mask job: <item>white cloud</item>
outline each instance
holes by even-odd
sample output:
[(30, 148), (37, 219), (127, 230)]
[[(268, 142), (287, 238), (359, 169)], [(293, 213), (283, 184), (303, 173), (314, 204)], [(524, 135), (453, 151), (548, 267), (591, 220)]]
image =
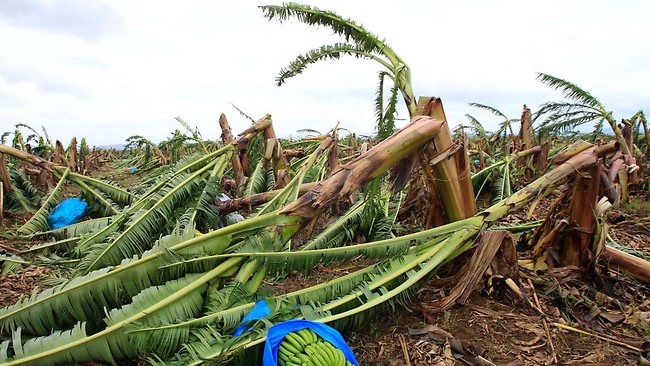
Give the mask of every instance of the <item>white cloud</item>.
[(76, 36), (89, 41), (94, 41), (121, 30), (123, 26), (120, 15), (115, 9), (100, 2), (95, 2), (80, 0), (57, 0), (53, 1), (43, 0), (3, 0), (0, 4), (0, 18), (9, 25), (48, 32), (67, 34)]
[[(301, 128), (326, 130), (341, 120), (342, 126), (362, 134), (373, 131), (373, 100), (379, 67), (371, 62), (349, 59), (310, 66), (305, 73), (278, 88), (273, 83), (278, 71), (298, 54), (320, 45), (340, 41), (326, 29), (317, 30), (295, 22), (269, 23), (252, 3), (240, 1), (137, 2), (127, 1), (110, 2), (111, 6), (72, 0), (30, 1), (19, 17), (7, 11), (6, 3), (15, 6), (19, 1), (4, 2), (0, 9), (0, 44), (4, 45), (0, 61), (0, 125), (3, 132), (19, 121), (47, 127), (51, 135), (66, 141), (76, 134), (96, 144), (118, 143), (136, 133), (159, 141), (178, 127), (173, 117), (179, 115), (202, 131), (204, 137), (218, 137), (217, 117), (224, 111), (237, 131), (249, 123), (230, 106), (231, 102), (255, 117), (271, 112), (278, 133), (286, 136)], [(495, 106), (514, 118), (518, 118), (524, 103), (533, 108), (543, 102), (562, 97), (535, 80), (535, 72), (540, 71), (571, 80), (596, 95), (620, 118), (630, 115), (650, 100), (650, 71), (646, 66), (649, 52), (642, 47), (650, 42), (650, 28), (644, 18), (650, 6), (640, 0), (614, 4), (608, 1), (536, 2), (504, 1), (425, 1), (396, 3), (385, 1), (323, 1), (311, 2), (353, 18), (384, 38), (411, 66), (416, 94), (442, 96), (450, 122), (462, 121), (465, 113), (471, 113), (493, 128), (498, 121), (467, 106), (472, 101)]]

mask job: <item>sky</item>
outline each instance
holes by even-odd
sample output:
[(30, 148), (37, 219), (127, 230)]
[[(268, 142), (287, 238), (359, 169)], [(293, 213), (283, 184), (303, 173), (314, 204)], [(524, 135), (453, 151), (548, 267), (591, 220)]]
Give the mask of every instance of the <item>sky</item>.
[[(373, 101), (381, 66), (370, 61), (348, 58), (311, 65), (305, 72), (277, 88), (274, 80), (280, 69), (305, 50), (342, 41), (328, 29), (312, 27), (296, 22), (277, 23), (264, 19), (256, 5), (281, 3), (236, 0), (198, 1), (0, 0), (0, 131), (10, 131), (17, 122), (46, 127), (51, 137), (67, 142), (73, 136), (86, 137), (90, 145), (120, 144), (131, 135), (142, 135), (156, 142), (164, 139), (180, 126), (173, 118), (178, 116), (199, 129), (205, 139), (217, 139), (220, 134), (217, 119), (224, 112), (236, 133), (251, 123), (232, 108), (231, 103), (256, 119), (270, 112), (278, 136), (299, 136), (296, 130), (308, 128), (325, 132), (339, 122), (341, 126), (359, 134), (371, 134), (374, 129)], [(451, 126), (464, 121), (467, 112), (479, 119), (488, 130), (495, 129), (499, 119), (468, 105), (471, 101), (491, 105), (512, 118), (520, 118), (523, 103), (534, 109), (545, 101), (562, 99), (561, 94), (535, 80), (539, 71), (572, 81), (598, 97), (619, 120), (649, 106), (650, 86), (650, 2), (644, 1), (441, 1), (331, 1), (305, 1), (337, 12), (358, 22), (383, 39), (411, 66), (415, 95), (441, 96)], [(406, 124), (407, 111), (400, 106), (401, 125)]]

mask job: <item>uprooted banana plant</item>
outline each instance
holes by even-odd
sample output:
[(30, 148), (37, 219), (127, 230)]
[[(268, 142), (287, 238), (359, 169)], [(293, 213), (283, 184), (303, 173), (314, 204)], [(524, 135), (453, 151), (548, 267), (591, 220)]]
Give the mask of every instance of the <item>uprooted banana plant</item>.
[[(381, 306), (405, 299), (440, 266), (469, 248), (477, 235), (491, 224), (564, 180), (575, 172), (594, 165), (598, 155), (612, 150), (592, 148), (581, 152), (527, 187), (475, 216), (414, 234), (345, 246), (363, 226), (364, 219), (377, 196), (370, 188), (357, 193), (361, 187), (387, 184), (376, 180), (398, 162), (417, 153), (446, 126), (444, 120), (419, 116), (404, 129), (354, 160), (335, 169), (329, 176), (298, 198), (303, 181), (326, 162), (326, 151), (336, 145), (333, 138), (323, 138), (299, 166), (291, 180), (260, 209), (244, 220), (200, 234), (194, 228), (199, 212), (195, 209), (179, 216), (173, 230), (152, 245), (150, 237), (156, 230), (139, 223), (165, 219), (160, 215), (171, 191), (179, 192), (181, 202), (204, 202), (208, 184), (194, 193), (180, 194), (196, 179), (213, 182), (226, 171), (236, 146), (223, 148), (189, 165), (182, 165), (118, 215), (74, 227), (80, 231), (90, 230), (75, 245), (93, 250), (83, 256), (78, 275), (61, 285), (36, 294), (0, 311), (1, 332), (14, 335), (0, 346), (0, 359), (8, 365), (31, 364), (52, 364), (95, 359), (109, 362), (144, 354), (156, 354), (158, 359), (181, 364), (199, 364), (211, 359), (228, 360), (262, 341), (267, 324), (285, 319), (302, 318), (334, 323), (338, 327), (359, 324), (369, 313)], [(378, 259), (375, 264), (337, 279), (290, 293), (268, 296), (260, 288), (266, 274), (285, 275), (292, 269), (309, 270), (317, 263), (346, 258), (359, 255)], [(320, 215), (348, 198), (356, 200), (337, 220), (296, 249), (293, 244), (295, 235)], [(253, 329), (237, 337), (229, 335), (255, 301), (265, 297), (274, 311), (266, 320), (252, 325)], [(393, 222), (400, 202), (380, 201), (380, 213)], [(110, 246), (117, 240), (127, 244)], [(188, 205), (180, 203), (181, 212)]]

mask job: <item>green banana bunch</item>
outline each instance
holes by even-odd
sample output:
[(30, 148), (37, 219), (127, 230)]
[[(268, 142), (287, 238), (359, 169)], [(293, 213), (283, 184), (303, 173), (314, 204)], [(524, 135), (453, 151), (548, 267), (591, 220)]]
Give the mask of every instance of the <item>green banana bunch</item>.
[(278, 352), (278, 362), (280, 366), (352, 366), (352, 363), (346, 360), (342, 351), (335, 347), (330, 343), (321, 338), (314, 332), (310, 329), (303, 329), (295, 332), (288, 333), (280, 345)]

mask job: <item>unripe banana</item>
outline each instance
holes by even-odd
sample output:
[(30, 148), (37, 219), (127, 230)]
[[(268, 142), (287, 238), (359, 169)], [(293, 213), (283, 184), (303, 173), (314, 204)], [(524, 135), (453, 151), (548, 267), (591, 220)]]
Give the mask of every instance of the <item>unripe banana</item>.
[(319, 366), (329, 366), (329, 364), (321, 355), (321, 350), (317, 347), (314, 345), (310, 344), (306, 350), (308, 355), (312, 362)]
[(333, 353), (331, 353), (325, 343), (321, 341), (320, 341), (316, 344), (321, 353), (321, 354), (326, 355), (326, 360), (328, 360), (330, 364), (333, 362), (334, 362), (334, 358), (332, 357)]
[(282, 361), (286, 363), (286, 362), (290, 360), (289, 357), (289, 356), (286, 352), (285, 353), (281, 347), (278, 351), (278, 357), (279, 361)]
[(286, 353), (291, 354), (298, 354), (302, 353), (291, 344), (291, 343), (283, 341), (280, 345), (280, 349), (281, 351), (284, 347)]
[(288, 333), (285, 337), (283, 343), (282, 341), (283, 344), (288, 341), (294, 348), (298, 350), (299, 351), (295, 353), (302, 353), (302, 351), (304, 347), (305, 346), (299, 342), (303, 340), (302, 339), (296, 335), (292, 333)]
[(332, 355), (334, 362), (333, 361), (333, 366), (345, 366), (345, 357), (342, 351), (332, 345), (328, 342), (326, 342), (326, 346), (328, 350), (332, 353)]
[(305, 361), (299, 357), (297, 356), (299, 355), (293, 355), (289, 357), (292, 363), (293, 362), (297, 364), (301, 364)]
[(304, 347), (302, 338), (298, 336), (296, 332), (290, 332), (285, 335), (285, 339), (283, 340), (290, 341), (294, 341), (291, 343), (293, 343), (297, 342), (299, 345)]
[(313, 345), (311, 344), (307, 346), (306, 346), (304, 350), (304, 354), (311, 356), (315, 353), (315, 350)]
[(339, 363), (341, 366), (344, 366), (346, 362), (346, 360), (345, 356), (341, 350), (337, 349), (336, 349), (335, 353), (336, 353), (339, 360), (340, 360)]
[(337, 366), (346, 366), (347, 361), (344, 354), (340, 351), (336, 353), (337, 361)]
[(330, 366), (322, 362), (317, 356), (317, 354), (313, 354), (315, 355), (310, 356), (310, 361), (316, 366)]
[(306, 342), (308, 344), (315, 343), (316, 341), (316, 337), (314, 332), (307, 328), (305, 328), (297, 332)]
[(301, 344), (303, 344), (303, 347), (309, 344), (310, 344), (310, 339), (305, 336), (306, 333), (301, 330), (299, 331), (294, 331), (292, 334), (296, 335), (294, 336), (300, 339)]
[(337, 348), (332, 346), (332, 350), (336, 355), (336, 357), (340, 360), (339, 363), (341, 366), (345, 366), (347, 362), (347, 361), (344, 354), (341, 350)]
[(297, 365), (310, 366), (353, 366), (353, 364), (345, 359), (343, 352), (327, 341), (323, 339), (316, 333), (308, 327), (300, 330), (288, 333), (284, 338), (280, 345), (278, 353), (278, 361), (280, 366), (293, 366)]
[(312, 343), (315, 343), (319, 341), (320, 339), (320, 338), (315, 332), (310, 329), (309, 331), (310, 335), (312, 338)]
[(313, 363), (311, 357), (305, 354), (300, 354), (296, 356), (302, 361), (300, 362), (307, 363)]
[(333, 360), (332, 360), (330, 355), (325, 348), (321, 344), (317, 343), (316, 346), (317, 352), (325, 361), (328, 366), (331, 365)]
[(327, 366), (331, 366), (332, 364), (330, 360), (329, 361), (329, 356), (324, 352), (326, 351), (320, 348), (319, 347), (318, 352), (315, 357), (322, 363)]

